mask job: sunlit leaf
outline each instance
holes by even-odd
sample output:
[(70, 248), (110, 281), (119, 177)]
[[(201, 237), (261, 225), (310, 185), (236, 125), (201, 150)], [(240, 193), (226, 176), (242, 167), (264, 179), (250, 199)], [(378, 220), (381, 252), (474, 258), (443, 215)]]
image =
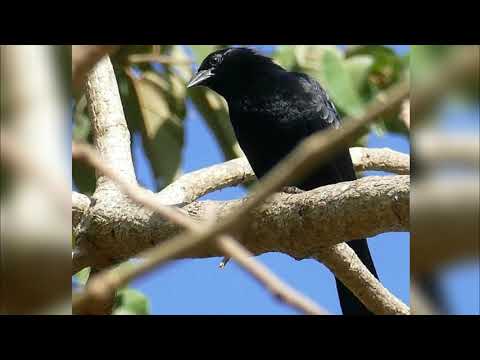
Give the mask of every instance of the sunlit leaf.
[(75, 278), (80, 284), (85, 285), (88, 279), (90, 272), (90, 267), (88, 267), (83, 269), (74, 275)]
[(296, 45), (295, 48), (295, 55), (297, 64), (300, 68), (309, 69), (317, 69), (321, 66), (321, 62), (325, 52), (330, 52), (336, 55), (341, 58), (343, 56), (341, 51), (334, 45)]
[(337, 51), (325, 51), (322, 57), (321, 62), (322, 65), (319, 74), (321, 83), (327, 90), (335, 104), (345, 113), (351, 116), (355, 116), (361, 113), (363, 105), (362, 101), (355, 87), (351, 76), (343, 59), (339, 56)]
[(451, 46), (441, 45), (414, 45), (411, 50), (412, 54), (410, 68), (412, 76), (412, 80), (414, 83), (418, 83), (429, 77), (437, 68), (438, 64), (451, 49)]
[(292, 69), (296, 63), (295, 46), (287, 45), (279, 45), (276, 49), (272, 57), (277, 63), (286, 69)]
[(369, 80), (377, 89), (385, 89), (400, 78), (404, 65), (400, 56), (392, 49), (384, 45), (364, 45), (354, 52), (354, 56), (365, 55), (371, 56), (374, 60), (371, 70)]

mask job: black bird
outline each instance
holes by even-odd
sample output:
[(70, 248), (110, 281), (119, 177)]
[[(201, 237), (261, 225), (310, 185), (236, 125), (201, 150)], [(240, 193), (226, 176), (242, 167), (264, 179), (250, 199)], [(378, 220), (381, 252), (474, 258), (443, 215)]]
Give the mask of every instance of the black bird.
[[(317, 131), (340, 127), (340, 119), (334, 105), (318, 82), (305, 74), (287, 71), (270, 59), (249, 48), (238, 47), (219, 50), (212, 53), (205, 58), (198, 70), (187, 86), (191, 87), (200, 85), (210, 88), (225, 98), (228, 104), (230, 118), (238, 141), (257, 177), (261, 178), (280, 161), (302, 140)], [(306, 191), (325, 185), (357, 179), (348, 149), (343, 149), (330, 162), (325, 164), (301, 181), (293, 184), (286, 184)], [(345, 315), (356, 314), (363, 316), (372, 313), (336, 278), (337, 289), (342, 310)], [(348, 243), (374, 276), (378, 278), (369, 250), (366, 239), (348, 241)]]

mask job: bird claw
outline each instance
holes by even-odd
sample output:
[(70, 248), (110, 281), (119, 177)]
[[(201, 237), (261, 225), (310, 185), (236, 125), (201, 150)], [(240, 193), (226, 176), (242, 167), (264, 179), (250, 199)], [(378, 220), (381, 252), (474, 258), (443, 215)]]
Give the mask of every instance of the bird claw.
[(293, 186), (284, 186), (286, 187), (282, 187), (281, 192), (289, 194), (297, 194), (302, 193), (305, 191)]

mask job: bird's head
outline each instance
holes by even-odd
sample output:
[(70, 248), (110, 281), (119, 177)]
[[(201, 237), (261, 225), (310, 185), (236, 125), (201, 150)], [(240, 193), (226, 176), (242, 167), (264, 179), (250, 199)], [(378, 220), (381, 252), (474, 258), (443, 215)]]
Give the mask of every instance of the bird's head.
[(201, 64), (197, 72), (186, 86), (189, 88), (199, 86), (205, 86), (215, 91), (224, 96), (226, 96), (234, 90), (239, 90), (253, 82), (260, 81), (259, 76), (263, 71), (263, 73), (268, 69), (281, 69), (278, 65), (274, 64), (271, 59), (258, 53), (253, 49), (241, 47), (223, 49), (213, 52), (206, 57)]

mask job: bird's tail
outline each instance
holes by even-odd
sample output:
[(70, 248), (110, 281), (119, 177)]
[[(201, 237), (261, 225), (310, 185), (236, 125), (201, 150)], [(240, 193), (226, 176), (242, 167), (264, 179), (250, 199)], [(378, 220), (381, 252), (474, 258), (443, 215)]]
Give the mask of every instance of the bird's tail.
[[(367, 309), (355, 295), (346, 287), (343, 284), (340, 280), (336, 279), (337, 290), (339, 297), (341, 308), (344, 315), (373, 315), (373, 313)], [(352, 240), (347, 243), (353, 250), (373, 275), (378, 279), (378, 277), (368, 246), (366, 239), (361, 239), (359, 240)]]

